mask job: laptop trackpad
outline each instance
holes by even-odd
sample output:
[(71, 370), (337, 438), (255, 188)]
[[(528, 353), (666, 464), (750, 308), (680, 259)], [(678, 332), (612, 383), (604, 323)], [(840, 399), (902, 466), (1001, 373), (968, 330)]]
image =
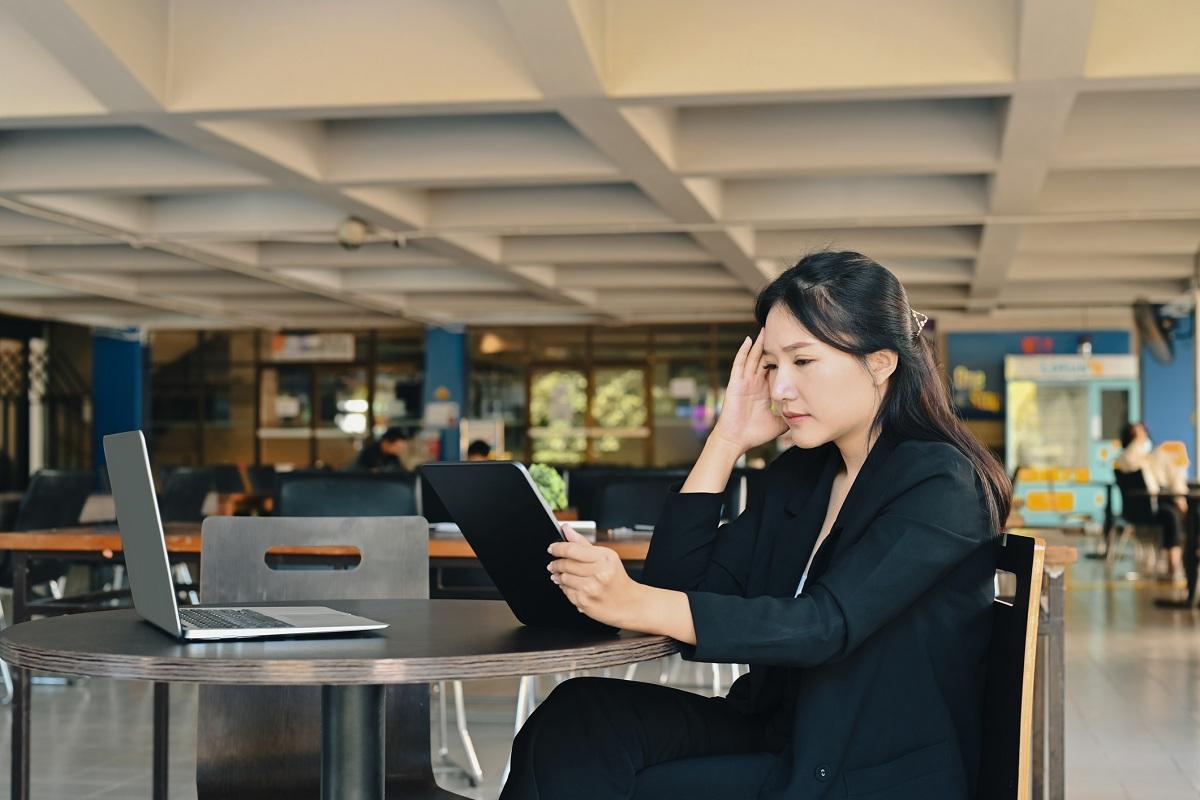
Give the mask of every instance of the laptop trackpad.
[(337, 626), (354, 624), (359, 618), (332, 609), (317, 607), (263, 607), (254, 609), (262, 613), (267, 614), (296, 627), (303, 628)]

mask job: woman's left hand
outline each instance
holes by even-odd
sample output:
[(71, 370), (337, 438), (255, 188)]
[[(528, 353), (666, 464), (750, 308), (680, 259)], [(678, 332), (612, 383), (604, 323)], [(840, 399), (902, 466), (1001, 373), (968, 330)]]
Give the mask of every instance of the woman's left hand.
[(562, 529), (567, 541), (550, 544), (549, 551), (555, 558), (548, 566), (550, 577), (579, 611), (598, 621), (615, 627), (632, 629), (648, 588), (632, 579), (628, 574), (617, 553), (610, 548), (594, 545), (567, 524), (563, 524)]

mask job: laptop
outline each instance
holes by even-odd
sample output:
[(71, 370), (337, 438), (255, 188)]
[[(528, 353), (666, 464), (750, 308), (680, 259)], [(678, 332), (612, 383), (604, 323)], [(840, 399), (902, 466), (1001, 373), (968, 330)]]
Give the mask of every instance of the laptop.
[(614, 631), (611, 627), (595, 621), (578, 611), (552, 581), (546, 568), (552, 557), (546, 550), (551, 543), (564, 540), (558, 521), (540, 494), (523, 464), (512, 462), (457, 462), (427, 464), (420, 468), (422, 480), (434, 490), (474, 551), (484, 569), (519, 621), (526, 625)]
[(384, 629), (387, 624), (324, 607), (178, 607), (152, 477), (145, 440), (140, 430), (104, 436), (103, 444), (134, 605), (142, 619), (182, 640), (231, 640), (255, 638), (346, 633)]

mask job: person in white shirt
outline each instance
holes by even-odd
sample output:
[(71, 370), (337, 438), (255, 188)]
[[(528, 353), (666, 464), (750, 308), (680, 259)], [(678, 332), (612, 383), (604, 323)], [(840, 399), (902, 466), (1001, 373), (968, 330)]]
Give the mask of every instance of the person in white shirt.
[(1160, 447), (1156, 448), (1144, 423), (1140, 422), (1130, 422), (1123, 428), (1121, 438), (1123, 449), (1115, 463), (1115, 468), (1122, 472), (1141, 472), (1148, 493), (1152, 495), (1169, 494), (1170, 498), (1162, 498), (1158, 504), (1158, 520), (1163, 532), (1163, 547), (1167, 554), (1171, 578), (1177, 578), (1182, 575), (1182, 533), (1187, 511), (1187, 498), (1188, 486), (1185, 472), (1174, 465), (1171, 456)]

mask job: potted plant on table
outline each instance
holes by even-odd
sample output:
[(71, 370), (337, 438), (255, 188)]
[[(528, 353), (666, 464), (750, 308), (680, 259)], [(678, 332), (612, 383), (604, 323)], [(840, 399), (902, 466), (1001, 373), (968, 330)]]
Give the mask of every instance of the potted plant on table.
[(531, 477), (538, 490), (558, 519), (566, 521), (578, 520), (578, 516), (576, 510), (567, 508), (566, 486), (562, 476), (551, 466), (541, 463), (535, 463), (530, 466), (529, 471)]

